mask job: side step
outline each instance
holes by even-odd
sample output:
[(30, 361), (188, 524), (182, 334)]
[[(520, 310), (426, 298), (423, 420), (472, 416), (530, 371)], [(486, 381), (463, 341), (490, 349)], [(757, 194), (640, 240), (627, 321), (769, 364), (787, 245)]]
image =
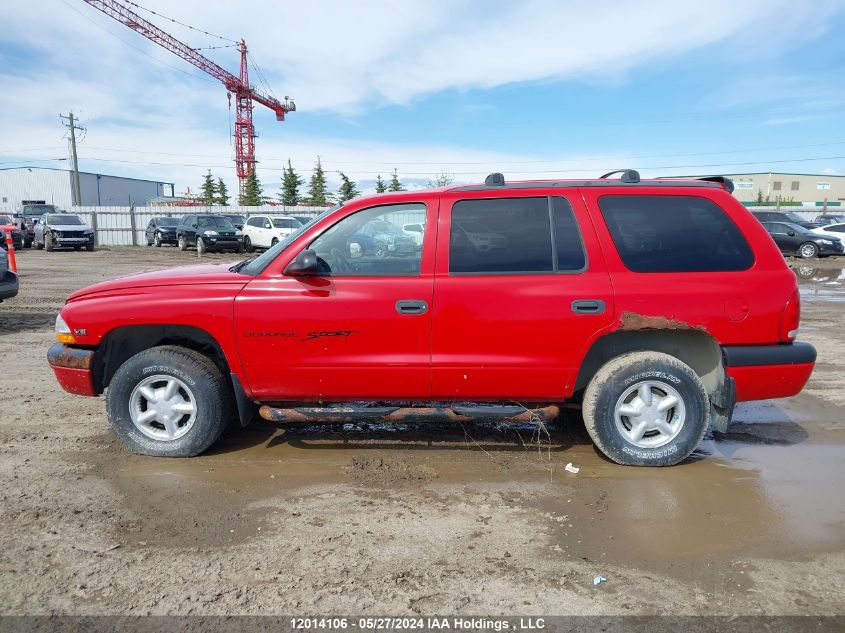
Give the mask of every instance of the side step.
[(371, 420), (386, 422), (398, 422), (416, 419), (446, 419), (458, 422), (472, 420), (476, 418), (494, 418), (512, 422), (552, 421), (559, 416), (560, 408), (556, 404), (533, 409), (508, 405), (503, 406), (474, 403), (456, 403), (450, 405), (418, 407), (342, 405), (319, 407), (301, 407), (289, 408), (262, 406), (259, 411), (261, 418), (273, 422), (341, 423)]

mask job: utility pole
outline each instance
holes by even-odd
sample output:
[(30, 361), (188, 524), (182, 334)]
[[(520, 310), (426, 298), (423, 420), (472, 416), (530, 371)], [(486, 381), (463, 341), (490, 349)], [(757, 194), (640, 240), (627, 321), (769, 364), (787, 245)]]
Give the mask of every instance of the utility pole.
[(59, 115), (63, 121), (63, 125), (70, 130), (70, 137), (72, 156), (72, 161), (74, 180), (73, 202), (75, 206), (81, 206), (81, 191), (76, 142), (76, 130), (84, 131), (83, 127), (77, 125), (78, 119), (75, 119), (72, 111), (67, 115)]

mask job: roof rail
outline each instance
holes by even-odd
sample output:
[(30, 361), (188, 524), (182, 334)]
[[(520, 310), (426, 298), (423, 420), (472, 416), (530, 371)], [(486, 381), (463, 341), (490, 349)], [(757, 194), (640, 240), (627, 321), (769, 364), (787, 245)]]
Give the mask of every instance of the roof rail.
[(735, 188), (733, 181), (729, 178), (725, 176), (710, 176), (706, 177), (701, 177), (696, 179), (698, 180), (717, 183), (722, 184), (728, 193), (733, 193)]
[(484, 182), (485, 186), (505, 186), (505, 179), (502, 173), (495, 172), (490, 174), (486, 177)]
[(610, 176), (619, 173), (623, 174), (621, 175), (620, 180), (625, 183), (636, 183), (640, 182), (640, 174), (635, 170), (629, 169), (624, 170), (617, 170), (609, 172), (600, 176), (600, 179), (606, 179)]

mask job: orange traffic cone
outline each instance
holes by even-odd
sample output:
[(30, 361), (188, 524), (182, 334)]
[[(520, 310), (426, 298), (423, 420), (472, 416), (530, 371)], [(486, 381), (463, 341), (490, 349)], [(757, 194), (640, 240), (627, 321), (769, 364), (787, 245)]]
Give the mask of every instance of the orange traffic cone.
[(14, 245), (10, 230), (5, 230), (6, 237), (6, 241), (8, 256), (8, 262), (9, 270), (14, 273), (17, 273), (16, 259)]

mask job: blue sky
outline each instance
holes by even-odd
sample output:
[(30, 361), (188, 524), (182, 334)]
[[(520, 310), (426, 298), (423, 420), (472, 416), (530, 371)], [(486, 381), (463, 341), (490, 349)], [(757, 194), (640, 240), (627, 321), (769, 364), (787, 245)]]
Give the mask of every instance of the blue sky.
[[(278, 124), (269, 110), (256, 106), (258, 172), (268, 194), (277, 191), (281, 167), (288, 157), (306, 178), (318, 154), (328, 171), (344, 170), (367, 191), (378, 172), (386, 176), (395, 168), (409, 187), (424, 186), (433, 175), (445, 170), (459, 182), (478, 181), (489, 171), (502, 171), (510, 178), (582, 177), (621, 167), (637, 167), (647, 175), (773, 171), (845, 174), (845, 38), (845, 3), (768, 0), (693, 2), (589, 2), (436, 0), (282, 3), (265, 0), (232, 2), (144, 0), (141, 6), (228, 38), (243, 37), (276, 96), (294, 95), (299, 110)], [(235, 186), (225, 89), (184, 62), (78, 0), (35, 0), (0, 5), (0, 75), (6, 102), (0, 113), (0, 161), (4, 166), (27, 165), (66, 166), (67, 149), (57, 114), (73, 109), (88, 129), (79, 147), (82, 169), (170, 181), (196, 190), (206, 168)], [(142, 11), (143, 15), (195, 47), (224, 43)], [(235, 72), (238, 54), (230, 48), (207, 51), (209, 57)]]

